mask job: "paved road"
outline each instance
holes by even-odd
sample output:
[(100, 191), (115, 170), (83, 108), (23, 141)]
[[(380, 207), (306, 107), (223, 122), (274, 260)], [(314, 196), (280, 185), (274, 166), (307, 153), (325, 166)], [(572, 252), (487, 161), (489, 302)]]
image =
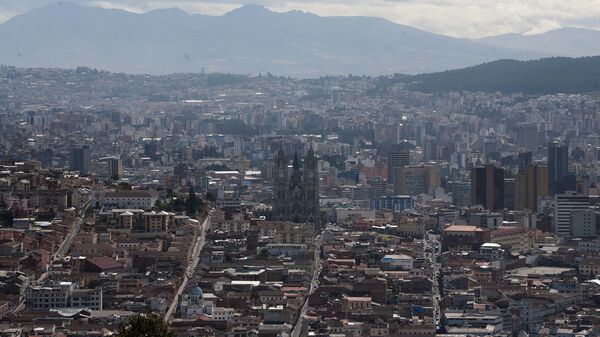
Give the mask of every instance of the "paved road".
[[(53, 255), (53, 261), (62, 257), (70, 251), (73, 240), (78, 233), (80, 229), (88, 209), (91, 204), (91, 201), (89, 201), (84, 204), (82, 208), (78, 210), (78, 216), (60, 246), (57, 250)], [(40, 284), (45, 281), (48, 275), (48, 272), (44, 272), (36, 279), (35, 283)], [(15, 309), (13, 312), (17, 312), (25, 308), (24, 302), (21, 302)]]
[(202, 249), (205, 243), (205, 236), (206, 230), (210, 225), (210, 212), (209, 214), (201, 225), (200, 230), (194, 241), (195, 241), (188, 256), (188, 265), (184, 274), (184, 276), (180, 286), (174, 296), (171, 304), (169, 308), (165, 314), (164, 319), (167, 323), (170, 320), (179, 302), (179, 298), (183, 292), (186, 288), (190, 278), (194, 275), (196, 267), (197, 267)]
[(78, 215), (75, 220), (74, 224), (66, 236), (58, 250), (53, 254), (53, 260), (59, 259), (66, 255), (70, 250), (74, 239), (79, 232), (85, 218), (85, 215), (89, 207), (92, 203), (92, 200), (88, 200), (83, 206), (82, 208), (78, 210)]
[(307, 311), (308, 305), (308, 297), (315, 291), (318, 286), (318, 280), (321, 268), (321, 260), (320, 256), (321, 248), (323, 242), (323, 238), (320, 234), (317, 239), (315, 251), (313, 270), (313, 274), (309, 290), (302, 307), (299, 313), (298, 319), (291, 333), (291, 337), (299, 337), (302, 330), (303, 322), (303, 317)]
[(433, 310), (434, 320), (437, 328), (440, 326), (441, 322), (440, 299), (441, 300), (438, 280), (440, 269), (439, 263), (437, 261), (438, 256), (440, 255), (441, 249), (441, 244), (437, 235), (433, 235), (427, 234), (426, 239), (426, 247), (430, 250), (431, 254), (432, 267), (433, 271), (432, 275), (433, 285)]

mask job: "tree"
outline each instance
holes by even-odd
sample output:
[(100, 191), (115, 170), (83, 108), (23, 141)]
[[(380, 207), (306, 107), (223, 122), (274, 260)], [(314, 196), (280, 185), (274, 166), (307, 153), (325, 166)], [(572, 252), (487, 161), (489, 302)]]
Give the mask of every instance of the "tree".
[(172, 206), (174, 211), (177, 212), (183, 212), (186, 208), (186, 206), (183, 200), (183, 197), (179, 196), (172, 198)]
[(202, 199), (198, 198), (195, 192), (193, 187), (190, 187), (188, 197), (186, 203), (186, 210), (189, 215), (196, 214), (198, 211), (202, 206)]
[(164, 322), (163, 318), (156, 314), (151, 314), (149, 315), (136, 315), (128, 318), (120, 325), (118, 335), (120, 337), (175, 337), (175, 333), (169, 330), (168, 325)]
[(207, 192), (206, 195), (206, 199), (210, 201), (216, 201), (216, 196), (211, 192)]

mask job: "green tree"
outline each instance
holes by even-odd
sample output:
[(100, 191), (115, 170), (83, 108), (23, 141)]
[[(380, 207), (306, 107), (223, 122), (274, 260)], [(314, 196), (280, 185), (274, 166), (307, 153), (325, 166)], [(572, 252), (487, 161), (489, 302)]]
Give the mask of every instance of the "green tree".
[(207, 192), (206, 195), (206, 199), (210, 201), (216, 201), (216, 196), (211, 192)]
[(196, 214), (198, 211), (202, 206), (202, 199), (198, 198), (195, 192), (193, 187), (190, 187), (188, 197), (186, 201), (186, 210), (189, 215)]
[(172, 201), (173, 209), (176, 212), (181, 212), (185, 210), (186, 206), (185, 204), (182, 196), (176, 196), (178, 197), (173, 197)]
[(127, 319), (119, 326), (118, 337), (175, 337), (175, 333), (169, 330), (168, 326), (164, 321), (162, 317), (156, 314), (152, 314), (148, 315), (136, 315)]

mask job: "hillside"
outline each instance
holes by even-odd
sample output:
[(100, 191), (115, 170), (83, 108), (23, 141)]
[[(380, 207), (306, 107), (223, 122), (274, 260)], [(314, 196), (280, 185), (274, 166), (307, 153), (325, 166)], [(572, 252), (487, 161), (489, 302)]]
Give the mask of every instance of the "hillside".
[(556, 57), (530, 61), (500, 60), (462, 69), (412, 76), (399, 80), (407, 84), (408, 88), (419, 91), (428, 92), (455, 91), (479, 91), (512, 93), (519, 92), (531, 94), (570, 93), (576, 93), (600, 91), (600, 56), (593, 57), (574, 58)]

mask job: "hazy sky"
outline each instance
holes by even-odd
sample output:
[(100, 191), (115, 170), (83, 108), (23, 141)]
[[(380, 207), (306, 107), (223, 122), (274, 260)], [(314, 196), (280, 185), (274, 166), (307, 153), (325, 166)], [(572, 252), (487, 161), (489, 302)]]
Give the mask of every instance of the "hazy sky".
[[(582, 27), (600, 29), (600, 0), (410, 0), (251, 0), (247, 1), (229, 0), (213, 1), (191, 0), (73, 0), (72, 2), (109, 8), (118, 8), (136, 12), (142, 12), (156, 8), (177, 7), (189, 12), (219, 15), (245, 3), (262, 4), (274, 11), (303, 10), (326, 16), (342, 15), (347, 16), (360, 15), (382, 17), (398, 23), (410, 25), (433, 32), (460, 37), (477, 37), (511, 32), (524, 33), (537, 33), (567, 26)], [(57, 2), (60, 0), (0, 0), (0, 22), (29, 9)]]

